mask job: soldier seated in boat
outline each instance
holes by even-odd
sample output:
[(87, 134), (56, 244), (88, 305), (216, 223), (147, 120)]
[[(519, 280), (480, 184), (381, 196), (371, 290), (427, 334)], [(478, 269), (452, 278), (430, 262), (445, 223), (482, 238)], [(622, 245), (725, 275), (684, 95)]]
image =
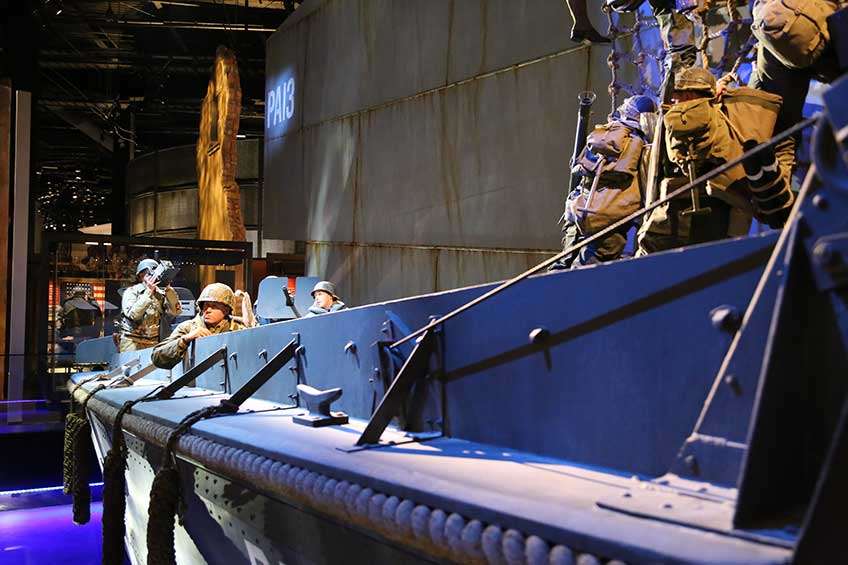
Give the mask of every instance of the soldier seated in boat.
[(167, 369), (173, 368), (180, 362), (189, 346), (195, 339), (217, 334), (244, 329), (246, 327), (242, 323), (233, 319), (232, 314), (235, 297), (233, 291), (228, 285), (221, 283), (212, 283), (204, 288), (197, 301), (199, 312), (195, 318), (182, 322), (176, 327), (167, 340), (156, 346), (152, 353), (152, 361), (155, 366)]
[(332, 282), (326, 281), (321, 281), (316, 284), (311, 292), (314, 302), (304, 317), (310, 317), (340, 310), (348, 308), (341, 300), (336, 293), (336, 287)]

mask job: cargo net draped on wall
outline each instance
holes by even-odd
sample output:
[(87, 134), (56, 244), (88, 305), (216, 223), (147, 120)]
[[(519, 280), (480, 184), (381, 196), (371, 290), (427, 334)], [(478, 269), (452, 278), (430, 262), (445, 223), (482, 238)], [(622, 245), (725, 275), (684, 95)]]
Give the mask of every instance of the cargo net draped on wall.
[[(665, 70), (663, 66), (666, 54), (661, 38), (660, 30), (649, 3), (645, 0), (636, 11), (621, 13), (612, 10), (607, 4), (604, 8), (609, 25), (608, 36), (612, 41), (612, 49), (607, 61), (611, 74), (611, 81), (608, 87), (612, 113), (625, 97), (638, 94), (652, 95), (659, 100)], [(731, 72), (736, 74), (740, 84), (746, 84), (749, 76), (754, 55), (749, 3), (732, 0), (701, 1), (699, 8), (686, 12), (685, 17), (693, 23), (695, 34), (692, 40), (698, 56), (696, 64), (711, 70), (716, 77), (720, 78)], [(638, 79), (629, 83), (622, 77), (634, 76)]]

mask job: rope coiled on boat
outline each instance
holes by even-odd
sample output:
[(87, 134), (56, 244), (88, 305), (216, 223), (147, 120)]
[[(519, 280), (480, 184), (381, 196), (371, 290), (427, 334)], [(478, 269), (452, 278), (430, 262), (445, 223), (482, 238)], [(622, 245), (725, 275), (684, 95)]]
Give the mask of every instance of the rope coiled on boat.
[(126, 466), (127, 450), (122, 427), (124, 415), (131, 411), (132, 407), (148, 398), (162, 387), (158, 387), (149, 393), (137, 399), (126, 401), (118, 411), (113, 423), (111, 448), (103, 460), (103, 503), (102, 526), (102, 565), (122, 565), (124, 561), (124, 547), (126, 502), (125, 498), (126, 486), (125, 472)]
[[(88, 523), (90, 519), (90, 508), (91, 494), (88, 479), (90, 471), (89, 458), (90, 452), (93, 448), (91, 437), (91, 427), (86, 415), (86, 407), (89, 400), (97, 393), (107, 387), (105, 383), (97, 386), (90, 392), (80, 404), (80, 411), (76, 412), (72, 410), (66, 417), (65, 431), (63, 449), (63, 491), (73, 496), (73, 520), (75, 524), (82, 525)], [(72, 399), (75, 392), (88, 381), (84, 381), (74, 388), (71, 395)]]
[(75, 393), (85, 384), (99, 378), (99, 375), (81, 381), (73, 387), (70, 392), (71, 405), (70, 410), (65, 419), (66, 423), (64, 430), (63, 451), (63, 490), (64, 494), (71, 494), (72, 488), (72, 477), (74, 476), (73, 457), (73, 450), (74, 442), (72, 437), (78, 433), (77, 429), (81, 424), (80, 420), (84, 418), (74, 412), (74, 401)]
[(222, 405), (218, 404), (200, 409), (187, 415), (169, 435), (164, 450), (162, 467), (156, 475), (150, 492), (146, 540), (148, 553), (147, 561), (148, 565), (175, 565), (176, 561), (174, 541), (175, 518), (179, 518), (182, 525), (181, 496), (180, 479), (174, 452), (178, 440), (184, 434), (197, 422), (224, 413), (233, 413)]

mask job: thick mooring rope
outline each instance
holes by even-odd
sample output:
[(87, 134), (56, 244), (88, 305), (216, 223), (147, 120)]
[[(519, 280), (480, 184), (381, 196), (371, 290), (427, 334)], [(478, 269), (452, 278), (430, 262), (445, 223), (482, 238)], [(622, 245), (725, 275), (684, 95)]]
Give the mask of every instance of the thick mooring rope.
[(113, 423), (111, 448), (104, 459), (103, 468), (103, 483), (102, 546), (102, 565), (122, 565), (124, 561), (124, 547), (126, 500), (125, 501), (126, 485), (125, 475), (127, 451), (122, 428), (124, 415), (128, 413), (138, 403), (146, 400), (163, 387), (157, 387), (138, 399), (126, 401), (118, 411)]
[(180, 479), (174, 454), (177, 441), (197, 422), (225, 412), (225, 408), (220, 405), (212, 405), (188, 414), (169, 435), (164, 450), (162, 467), (156, 475), (150, 492), (147, 531), (146, 535), (148, 555), (147, 561), (148, 565), (175, 565), (176, 561), (174, 542), (175, 519), (178, 515), (182, 524), (181, 512), (177, 512), (181, 503)]
[[(90, 508), (91, 494), (88, 479), (90, 472), (89, 457), (93, 446), (91, 438), (91, 428), (85, 412), (88, 401), (98, 392), (108, 387), (105, 383), (97, 386), (90, 392), (80, 404), (80, 412), (70, 412), (66, 417), (66, 421), (63, 451), (63, 490), (73, 496), (73, 522), (80, 525), (88, 523), (90, 519)], [(84, 383), (79, 383), (71, 393), (75, 393)]]
[(73, 451), (75, 443), (73, 438), (78, 435), (80, 426), (87, 421), (83, 415), (75, 413), (74, 406), (75, 393), (84, 385), (100, 378), (100, 374), (78, 382), (70, 391), (70, 410), (65, 419), (66, 422), (64, 430), (63, 451), (63, 490), (64, 494), (71, 494), (74, 474), (73, 460), (74, 456)]

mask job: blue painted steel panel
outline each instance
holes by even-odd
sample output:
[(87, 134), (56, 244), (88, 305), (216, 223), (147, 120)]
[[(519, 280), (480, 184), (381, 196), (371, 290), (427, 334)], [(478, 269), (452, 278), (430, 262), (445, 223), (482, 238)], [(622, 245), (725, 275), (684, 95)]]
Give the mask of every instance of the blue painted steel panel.
[[(744, 308), (775, 238), (771, 235), (707, 245), (604, 266), (535, 277), (447, 323), (444, 329), (445, 367), (448, 380), (441, 418), (452, 436), (653, 476), (664, 474), (692, 427), (727, 344), (726, 336), (712, 327), (708, 311), (722, 303)], [(345, 394), (333, 407), (355, 417), (368, 418), (384, 391), (375, 342), (401, 337), (382, 332), (389, 310), (412, 329), (425, 325), (430, 316), (445, 313), (490, 289), (487, 285), (362, 307), (309, 319), (288, 321), (197, 341), (194, 357), (198, 361), (225, 343), (238, 356), (229, 363), (231, 390), (237, 389), (266, 362), (261, 351), (272, 357), (297, 333), (303, 348), (297, 373), (293, 362), (259, 390), (256, 397), (287, 403), (298, 380), (320, 389), (341, 386)], [(549, 370), (543, 350), (528, 343), (528, 333), (537, 326), (550, 330)], [(224, 367), (215, 367), (198, 379), (198, 386), (221, 391)], [(344, 350), (349, 341), (356, 345), (355, 353)], [(495, 417), (498, 410), (513, 415), (509, 418)], [(535, 422), (546, 422), (542, 430)]]

